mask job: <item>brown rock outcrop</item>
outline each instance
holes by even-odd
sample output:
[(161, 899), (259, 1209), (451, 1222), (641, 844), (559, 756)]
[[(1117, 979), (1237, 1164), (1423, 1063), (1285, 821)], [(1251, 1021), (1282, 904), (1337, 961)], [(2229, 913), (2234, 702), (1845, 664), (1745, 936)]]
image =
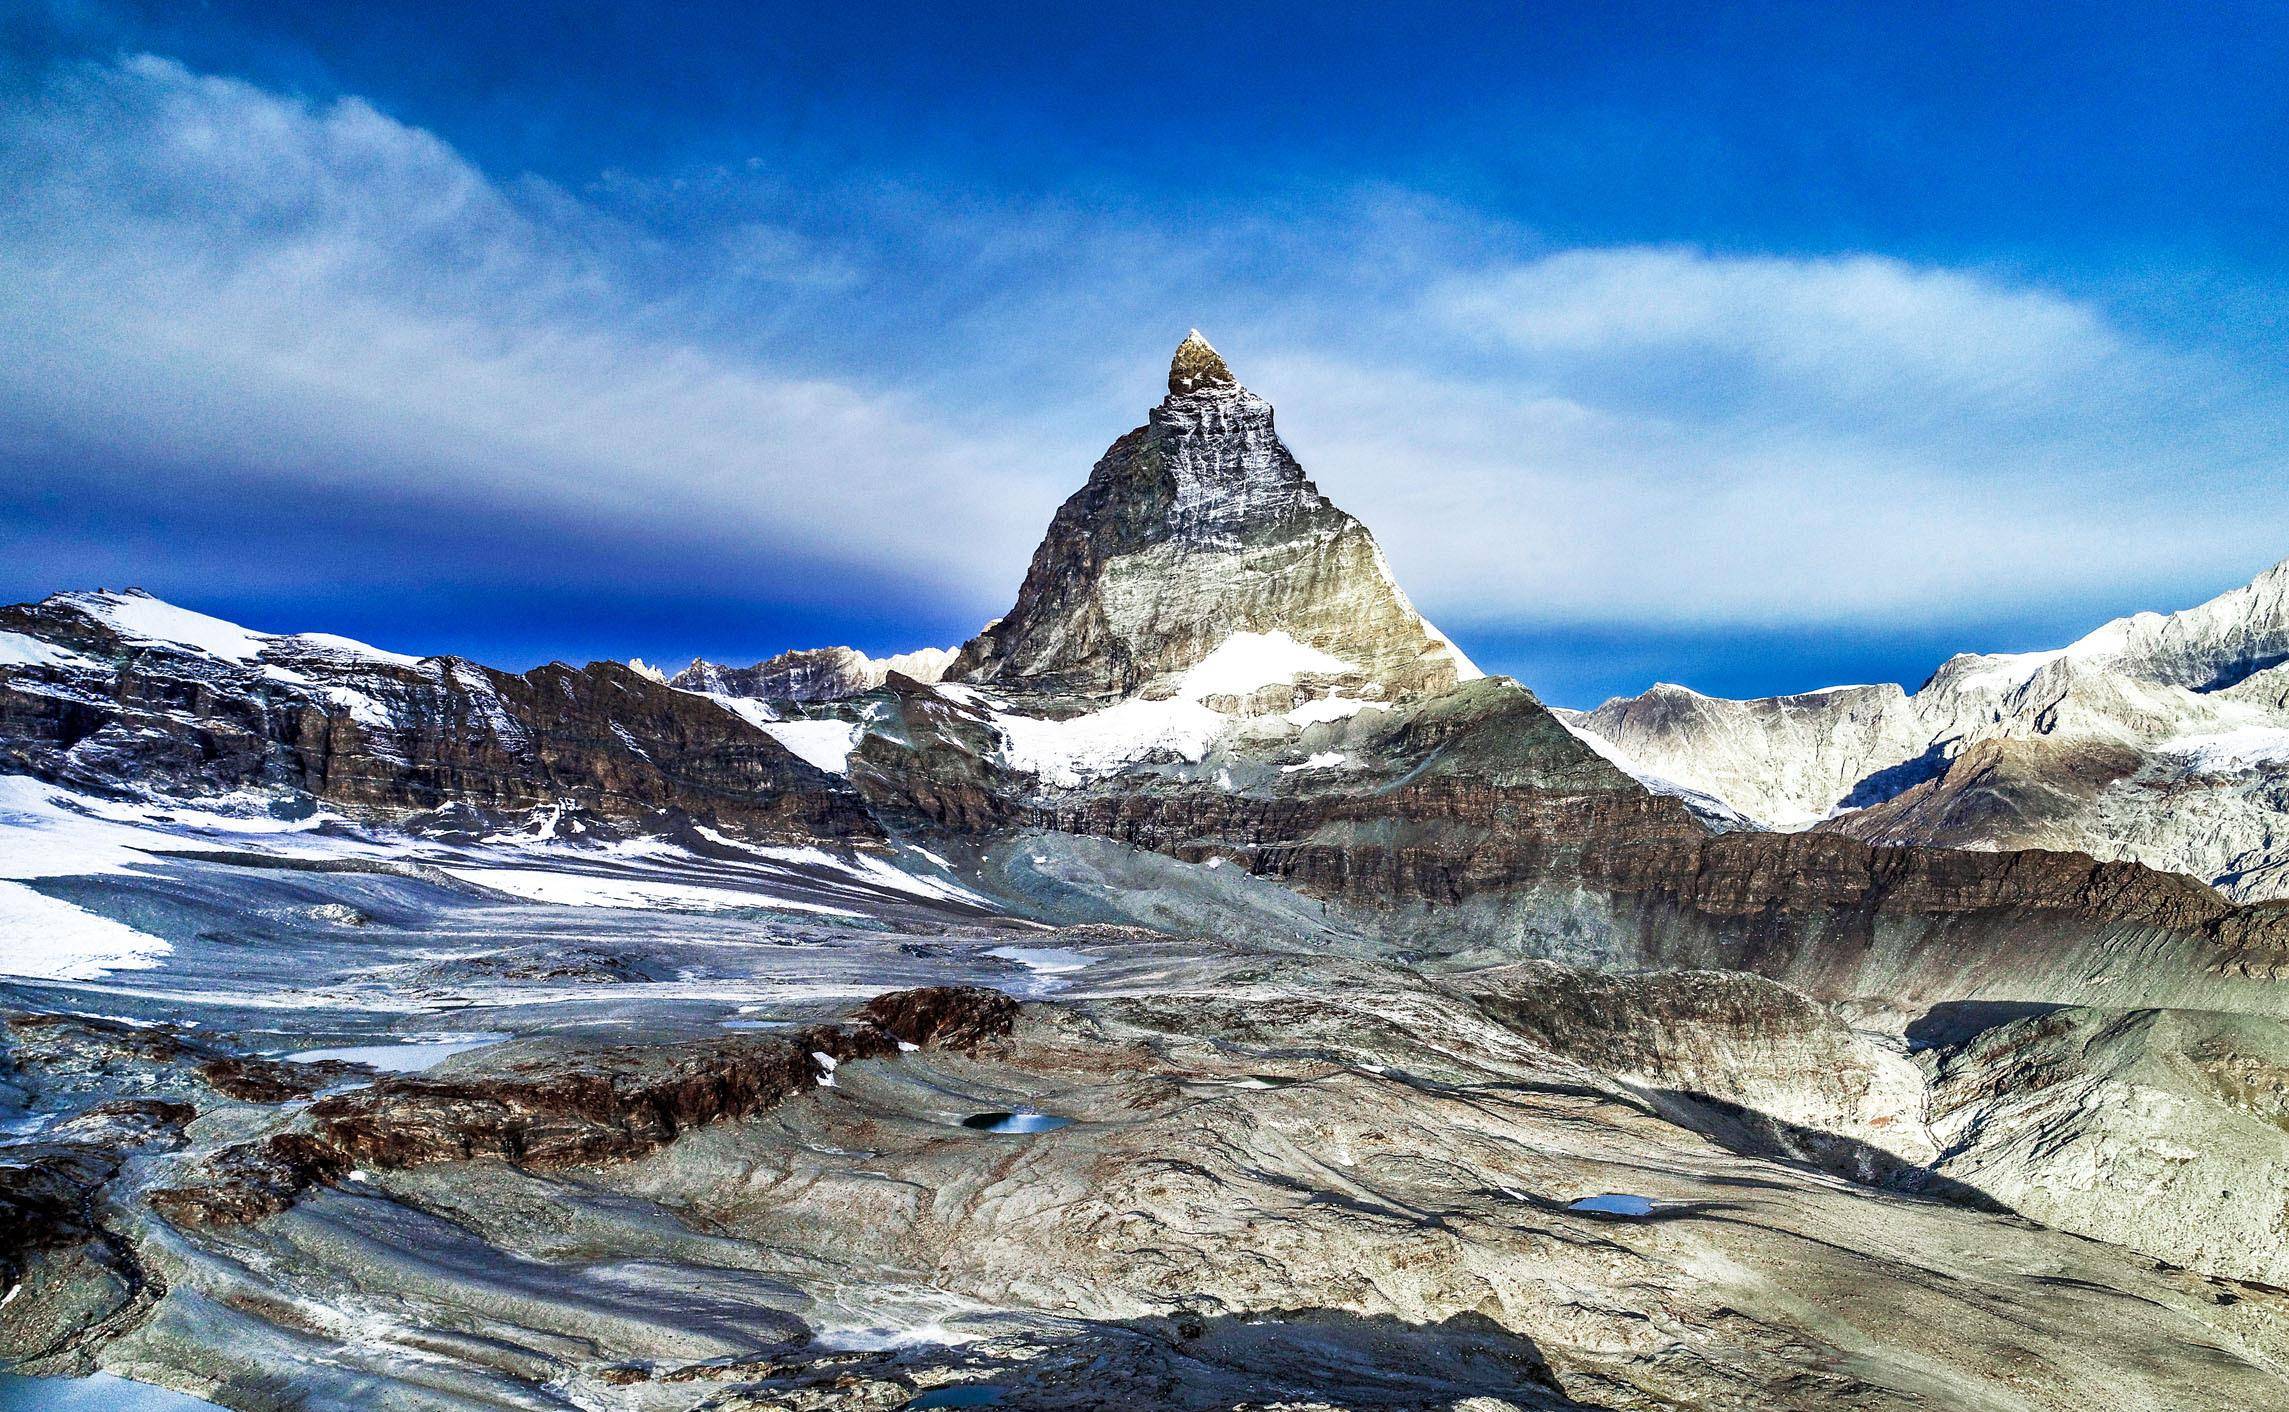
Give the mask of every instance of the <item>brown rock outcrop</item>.
[(307, 1110), (308, 1131), (287, 1131), (218, 1152), (199, 1183), (153, 1193), (153, 1205), (179, 1224), (243, 1224), (283, 1209), (313, 1187), (335, 1182), (353, 1168), (397, 1168), (489, 1157), (539, 1169), (625, 1160), (656, 1150), (690, 1128), (750, 1117), (814, 1087), (840, 1062), (893, 1056), (901, 1042), (969, 1047), (1009, 1030), (1018, 1008), (1006, 995), (971, 987), (931, 987), (876, 996), (848, 1025), (815, 1026), (783, 1036), (735, 1036), (677, 1045), (633, 1045), (515, 1060), (482, 1077), (387, 1076), (368, 1086), (321, 1099)]

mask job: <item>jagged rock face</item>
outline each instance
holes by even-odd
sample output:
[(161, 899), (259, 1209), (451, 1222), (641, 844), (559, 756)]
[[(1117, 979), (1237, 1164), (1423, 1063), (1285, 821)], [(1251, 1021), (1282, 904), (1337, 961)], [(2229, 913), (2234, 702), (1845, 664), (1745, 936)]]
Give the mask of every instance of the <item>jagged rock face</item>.
[(2289, 667), (2289, 563), (2247, 585), (2183, 613), (2122, 618), (2055, 652), (1952, 657), (1911, 697), (1890, 686), (1854, 687), (1755, 701), (1723, 701), (1667, 685), (1567, 718), (1653, 787), (1703, 791), (1767, 827), (1827, 827), (1875, 842), (1965, 847), (2073, 849), (2193, 874), (2246, 901), (2289, 895)]
[(200, 796), (252, 791), (386, 819), (457, 805), (503, 815), (562, 805), (630, 821), (673, 810), (747, 831), (868, 838), (878, 831), (843, 781), (806, 763), (753, 723), (702, 697), (674, 690), (616, 663), (547, 666), (516, 676), (454, 658), (414, 659), (330, 637), (260, 635), (132, 593), (69, 595), (0, 610), (0, 766), (95, 792)]
[(2109, 623), (2068, 649), (2068, 654), (2094, 659), (2138, 680), (2161, 682), (2205, 693), (2228, 688), (2254, 674), (2289, 661), (2289, 561), (2283, 561), (2248, 584), (2191, 609), (2168, 615), (2142, 613)]
[(1436, 693), (1477, 671), (1413, 610), (1365, 527), (1320, 495), (1275, 433), (1272, 406), (1238, 384), (1217, 354), (1195, 333), (1180, 347), (1171, 368), (1168, 396), (1141, 427), (1120, 438), (1095, 466), (1086, 485), (1057, 512), (1010, 613), (964, 647), (946, 678), (1042, 692), (1102, 697), (1163, 688), (1237, 632), (1284, 633), (1349, 665), (1348, 675), (1396, 694)]
[(956, 655), (948, 649), (928, 648), (877, 659), (847, 647), (793, 650), (746, 668), (725, 667), (699, 659), (667, 681), (679, 689), (774, 701), (815, 702), (839, 700), (878, 689), (893, 671), (916, 681), (935, 682), (941, 678)]

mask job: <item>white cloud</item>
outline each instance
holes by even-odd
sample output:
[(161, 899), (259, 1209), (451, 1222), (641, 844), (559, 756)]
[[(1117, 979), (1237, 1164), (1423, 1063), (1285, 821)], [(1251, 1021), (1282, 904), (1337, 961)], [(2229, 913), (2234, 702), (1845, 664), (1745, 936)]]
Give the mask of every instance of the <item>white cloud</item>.
[[(686, 341), (618, 277), (614, 248), (635, 238), (564, 194), (531, 182), (504, 189), (432, 135), (394, 121), (354, 98), (316, 107), (144, 56), (72, 75), (4, 128), (10, 199), (0, 224), (0, 397), (15, 418), (154, 465), (206, 462), (353, 490), (466, 486), (475, 498), (603, 524), (711, 539), (746, 533), (767, 544), (872, 562), (963, 587), (1006, 578), (1028, 550), (1058, 492), (1019, 427), (995, 434), (953, 424), (901, 396), (777, 368), (769, 358)], [(793, 247), (747, 228), (739, 241), (785, 265)]]
[(1691, 249), (1645, 247), (1562, 252), (1525, 265), (1440, 283), (1425, 302), (1443, 320), (1532, 354), (1606, 358), (1684, 357), (1739, 360), (1766, 377), (1798, 379), (1801, 394), (1855, 400), (1913, 389), (1996, 404), (2052, 389), (2124, 352), (2120, 338), (2094, 310), (2048, 291), (2011, 288), (1970, 274), (1863, 255), (1836, 258), (1714, 257)]
[[(676, 206), (678, 182), (615, 177), (582, 197), (535, 180), (493, 180), (444, 142), (352, 98), (315, 105), (148, 57), (67, 72), (0, 124), (0, 421), (17, 438), (99, 449), (158, 474), (196, 464), (356, 497), (407, 487), (666, 542), (736, 541), (903, 574), (987, 613), (1000, 609), (1052, 508), (1158, 392), (1158, 357), (1197, 322), (1280, 410), (1282, 429), (1323, 488), (1376, 529), (1413, 594), (1438, 620), (1465, 628), (1540, 621), (1774, 623), (1984, 615), (2089, 598), (2095, 619), (2180, 586), (2219, 588), (2289, 550), (2281, 388), (2224, 353), (2167, 347), (2129, 331), (2096, 303), (2003, 276), (1874, 257), (1735, 257), (1666, 246), (1543, 252), (1518, 232), (1386, 199), (1313, 213), (1095, 216), (1071, 204), (959, 207), (895, 190), (827, 225), (895, 228), (879, 250), (794, 230), (744, 207), (711, 226)], [(818, 369), (899, 369), (895, 389)], [(748, 174), (731, 170), (705, 196), (734, 204)]]
[(1578, 250), (1440, 277), (1364, 357), (1318, 349), (1281, 360), (1255, 380), (1282, 405), (1284, 429), (1323, 487), (1376, 528), (1416, 597), (1440, 618), (1468, 626), (1538, 621), (1744, 623), (1909, 621), (1930, 612), (1993, 620), (2069, 602), (2223, 588), (2289, 552), (2289, 449), (2278, 392), (2215, 357), (2144, 343), (2086, 302), (1984, 276), (1878, 259), (1725, 258), (1684, 249)]

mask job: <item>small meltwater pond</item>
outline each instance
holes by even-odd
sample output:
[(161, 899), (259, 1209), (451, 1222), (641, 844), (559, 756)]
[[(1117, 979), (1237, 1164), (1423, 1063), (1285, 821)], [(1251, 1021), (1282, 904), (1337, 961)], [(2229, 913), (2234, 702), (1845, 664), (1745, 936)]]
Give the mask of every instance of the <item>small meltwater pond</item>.
[(1636, 1218), (1651, 1215), (1656, 1205), (1651, 1199), (1633, 1194), (1607, 1193), (1578, 1199), (1570, 1203), (1566, 1209), (1573, 1212), (1608, 1215)]
[(313, 1049), (292, 1053), (284, 1057), (294, 1062), (336, 1061), (362, 1064), (382, 1072), (399, 1073), (417, 1073), (434, 1066), (454, 1054), (489, 1046), (511, 1038), (507, 1033), (483, 1033), (421, 1037), (393, 1043)]
[(1072, 1119), (1038, 1112), (1020, 1111), (980, 1113), (963, 1119), (961, 1124), (966, 1128), (994, 1134), (1025, 1134), (1051, 1131), (1071, 1124)]

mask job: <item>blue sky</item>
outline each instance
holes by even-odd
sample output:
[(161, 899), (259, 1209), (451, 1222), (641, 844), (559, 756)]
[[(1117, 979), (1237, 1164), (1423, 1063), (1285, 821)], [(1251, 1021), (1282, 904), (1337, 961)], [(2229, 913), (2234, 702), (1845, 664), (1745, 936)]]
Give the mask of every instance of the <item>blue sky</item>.
[(1123, 18), (1081, 6), (434, 6), (51, 3), (0, 10), (0, 598), (129, 582), (265, 629), (318, 628), (510, 665), (601, 656), (752, 658), (836, 640), (879, 651), (956, 641), (1005, 607), (1049, 512), (1157, 395), (1167, 351), (1196, 324), (1279, 410), (1283, 432), (1323, 489), (1374, 527), (1417, 602), (1482, 661), (1572, 705), (1667, 678), (1728, 695), (1922, 676), (1950, 650), (2054, 646), (2117, 612), (2188, 605), (2289, 556), (2289, 262), (2281, 10), (2252, 6), (2139, 16), (2117, 6), (1150, 6)]

